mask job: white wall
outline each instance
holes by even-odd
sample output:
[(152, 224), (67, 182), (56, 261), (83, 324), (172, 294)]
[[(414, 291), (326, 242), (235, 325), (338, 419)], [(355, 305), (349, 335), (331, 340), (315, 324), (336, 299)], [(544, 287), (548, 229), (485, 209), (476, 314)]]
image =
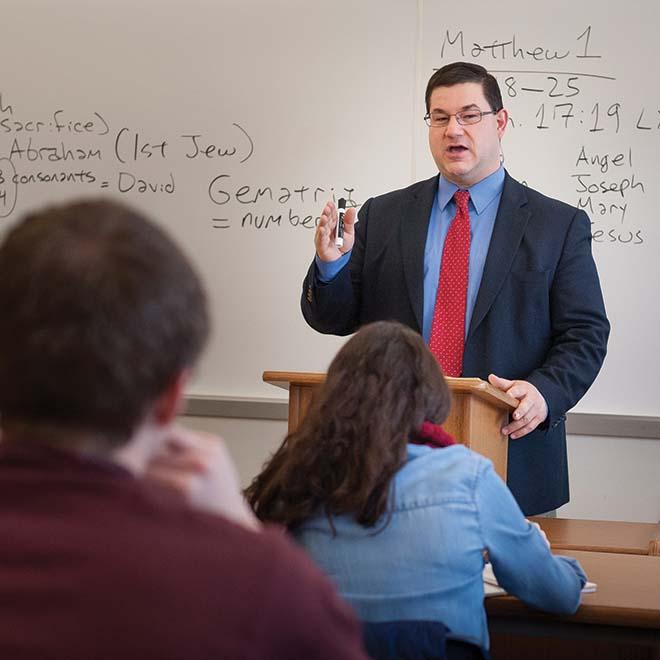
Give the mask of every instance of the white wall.
[[(569, 436), (568, 441), (571, 502), (560, 509), (558, 515), (571, 518), (655, 522), (660, 521), (660, 440), (580, 436)], [(267, 458), (279, 445), (286, 434), (287, 424), (283, 421), (186, 416), (181, 419), (182, 423), (196, 429), (212, 432), (223, 436), (237, 464), (242, 485), (247, 486)]]
[(214, 433), (223, 437), (237, 466), (242, 487), (248, 486), (252, 478), (257, 474), (268, 457), (274, 452), (286, 435), (287, 429), (287, 421), (209, 417), (201, 417), (183, 416), (180, 420), (182, 424), (194, 429)]
[(568, 436), (568, 442), (571, 501), (559, 510), (558, 515), (562, 517), (609, 520), (621, 520), (643, 522), (658, 522), (660, 518), (660, 439), (650, 439), (580, 436)]

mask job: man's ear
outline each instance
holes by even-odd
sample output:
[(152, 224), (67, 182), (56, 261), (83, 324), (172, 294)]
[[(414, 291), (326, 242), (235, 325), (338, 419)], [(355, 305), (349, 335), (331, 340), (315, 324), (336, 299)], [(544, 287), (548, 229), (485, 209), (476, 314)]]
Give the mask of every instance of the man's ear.
[(496, 114), (497, 127), (497, 131), (499, 139), (501, 140), (506, 130), (508, 123), (508, 112), (504, 107)]
[(153, 407), (153, 415), (156, 422), (162, 426), (166, 426), (173, 422), (181, 411), (183, 406), (184, 392), (192, 374), (188, 368), (179, 373), (156, 400)]

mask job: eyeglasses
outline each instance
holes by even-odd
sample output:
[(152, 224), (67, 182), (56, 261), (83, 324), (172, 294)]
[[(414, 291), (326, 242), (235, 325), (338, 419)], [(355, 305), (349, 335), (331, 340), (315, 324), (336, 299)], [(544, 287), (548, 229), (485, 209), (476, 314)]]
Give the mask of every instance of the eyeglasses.
[(496, 114), (502, 109), (485, 112), (475, 109), (470, 109), (447, 115), (443, 113), (431, 114), (427, 113), (424, 117), (424, 121), (428, 126), (433, 128), (440, 127), (446, 127), (449, 123), (451, 116), (455, 117), (459, 125), (472, 125), (480, 122), (485, 115)]

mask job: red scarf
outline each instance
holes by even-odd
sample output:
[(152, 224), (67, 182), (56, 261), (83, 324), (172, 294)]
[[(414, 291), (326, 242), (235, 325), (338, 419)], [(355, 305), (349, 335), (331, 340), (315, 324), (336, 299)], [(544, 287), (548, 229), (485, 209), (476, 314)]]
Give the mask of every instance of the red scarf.
[(429, 446), (433, 448), (441, 448), (450, 446), (456, 444), (455, 439), (440, 426), (427, 421), (425, 421), (417, 433), (417, 438), (411, 440), (412, 444), (417, 444)]

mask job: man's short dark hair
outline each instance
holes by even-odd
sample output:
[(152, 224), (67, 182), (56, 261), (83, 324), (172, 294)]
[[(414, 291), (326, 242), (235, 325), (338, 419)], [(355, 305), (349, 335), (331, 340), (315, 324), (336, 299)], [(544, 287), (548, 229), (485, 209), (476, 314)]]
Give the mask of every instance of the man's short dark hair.
[(0, 248), (0, 414), (3, 421), (47, 425), (100, 432), (118, 443), (127, 440), (152, 404), (185, 368), (193, 366), (207, 339), (209, 324), (205, 291), (191, 264), (165, 232), (136, 211), (119, 203), (94, 199), (46, 209), (26, 216), (7, 236)]
[(478, 64), (462, 62), (455, 62), (446, 65), (434, 72), (428, 82), (425, 95), (426, 111), (430, 112), (430, 98), (433, 91), (439, 87), (449, 87), (457, 84), (474, 82), (481, 85), (485, 97), (490, 106), (490, 110), (499, 111), (503, 106), (501, 92), (497, 81), (493, 75), (488, 73), (486, 69)]

